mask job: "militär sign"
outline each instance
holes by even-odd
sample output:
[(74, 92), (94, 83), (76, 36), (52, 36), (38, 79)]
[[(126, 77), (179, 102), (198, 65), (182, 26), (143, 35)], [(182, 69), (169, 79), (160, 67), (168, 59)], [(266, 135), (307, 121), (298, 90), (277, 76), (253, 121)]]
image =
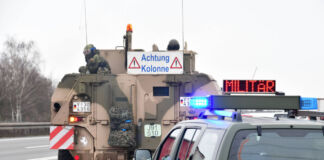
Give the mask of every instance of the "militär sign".
[(181, 52), (128, 52), (127, 57), (127, 73), (130, 74), (182, 74), (183, 72), (183, 53)]
[(229, 93), (275, 93), (276, 91), (276, 81), (274, 80), (223, 80), (223, 91)]

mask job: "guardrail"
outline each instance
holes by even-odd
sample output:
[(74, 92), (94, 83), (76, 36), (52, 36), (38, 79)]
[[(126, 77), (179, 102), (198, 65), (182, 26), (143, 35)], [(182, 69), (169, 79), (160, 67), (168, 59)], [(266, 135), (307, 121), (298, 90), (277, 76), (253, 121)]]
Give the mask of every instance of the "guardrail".
[(10, 137), (29, 136), (44, 135), (48, 135), (49, 133), (49, 127), (51, 123), (49, 122), (23, 122), (21, 123), (0, 123), (0, 137)]
[(36, 126), (50, 126), (51, 123), (49, 122), (23, 122), (19, 123), (0, 123), (0, 127), (21, 127)]

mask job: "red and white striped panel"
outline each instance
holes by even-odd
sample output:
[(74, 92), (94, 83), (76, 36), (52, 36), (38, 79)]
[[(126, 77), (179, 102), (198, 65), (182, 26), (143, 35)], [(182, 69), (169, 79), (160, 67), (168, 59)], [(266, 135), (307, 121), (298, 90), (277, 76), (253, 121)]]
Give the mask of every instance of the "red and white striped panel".
[(74, 149), (74, 127), (72, 126), (50, 126), (50, 149)]

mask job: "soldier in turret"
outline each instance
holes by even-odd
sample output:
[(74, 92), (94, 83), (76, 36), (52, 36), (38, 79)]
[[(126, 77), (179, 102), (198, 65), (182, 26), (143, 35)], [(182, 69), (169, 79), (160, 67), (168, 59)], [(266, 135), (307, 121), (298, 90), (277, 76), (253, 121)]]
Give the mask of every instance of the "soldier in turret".
[(111, 70), (109, 64), (103, 59), (105, 58), (100, 57), (99, 52), (94, 46), (93, 44), (88, 44), (84, 49), (83, 54), (84, 52), (85, 59), (87, 63), (86, 66), (83, 66), (79, 68), (80, 73), (88, 73), (92, 74), (101, 73), (105, 73), (110, 74), (111, 72)]

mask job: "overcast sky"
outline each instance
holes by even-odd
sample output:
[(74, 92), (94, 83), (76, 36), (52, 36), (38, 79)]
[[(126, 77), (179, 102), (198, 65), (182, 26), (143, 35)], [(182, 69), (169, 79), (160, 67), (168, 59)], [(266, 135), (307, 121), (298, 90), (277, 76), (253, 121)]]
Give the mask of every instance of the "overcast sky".
[[(222, 85), (222, 79), (251, 79), (254, 71), (257, 66), (255, 79), (273, 79), (277, 81), (277, 90), (285, 92), (289, 95), (301, 95), (307, 97), (324, 97), (324, 1), (302, 0), (270, 0), (266, 1), (258, 0), (220, 0), (184, 0), (185, 39), (188, 43), (188, 49), (196, 51), (196, 68), (199, 72), (203, 72), (211, 75)], [(34, 40), (42, 55), (41, 71), (58, 82), (65, 73), (78, 72), (78, 67), (86, 64), (82, 53), (85, 42), (85, 36), (83, 0), (0, 0), (0, 50), (4, 49), (2, 43), (9, 37), (14, 37), (20, 40)], [(139, 48), (151, 51), (153, 42), (157, 44), (160, 49), (166, 49), (168, 41), (173, 38), (177, 39), (181, 42), (182, 38), (181, 21), (181, 0), (120, 0), (116, 1), (98, 0), (88, 0), (86, 4), (87, 8), (88, 32), (88, 41), (100, 49), (109, 49), (122, 44), (127, 23), (133, 24), (133, 48)]]

